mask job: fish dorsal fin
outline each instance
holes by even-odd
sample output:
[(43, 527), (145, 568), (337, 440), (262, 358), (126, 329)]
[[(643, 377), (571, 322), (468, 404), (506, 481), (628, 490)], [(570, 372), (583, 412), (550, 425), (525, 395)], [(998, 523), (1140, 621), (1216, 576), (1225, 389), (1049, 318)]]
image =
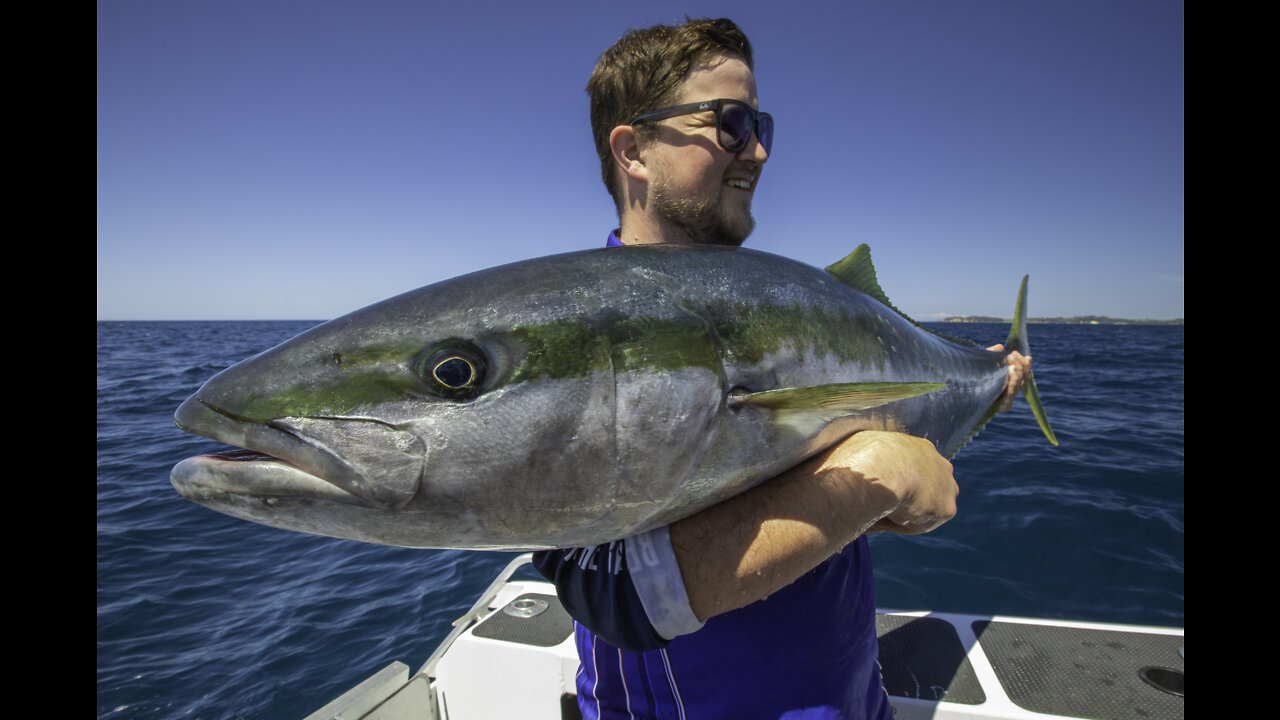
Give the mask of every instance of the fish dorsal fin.
[(925, 331), (961, 345), (972, 347), (979, 347), (974, 342), (941, 334), (923, 326), (902, 312), (892, 304), (878, 282), (871, 258), (869, 246), (863, 242), (843, 259), (825, 268), (826, 271), (843, 284), (855, 290), (863, 293), (877, 300), (917, 327)]
[(826, 271), (846, 286), (870, 296), (901, 314), (892, 304), (878, 283), (868, 244), (863, 243), (856, 248), (850, 254), (841, 260), (827, 267)]
[(781, 424), (788, 425), (803, 433), (811, 432), (837, 418), (905, 399), (919, 396), (943, 388), (945, 384), (924, 382), (879, 382), (875, 383), (848, 383), (778, 389), (730, 396), (730, 406), (752, 406), (774, 410)]

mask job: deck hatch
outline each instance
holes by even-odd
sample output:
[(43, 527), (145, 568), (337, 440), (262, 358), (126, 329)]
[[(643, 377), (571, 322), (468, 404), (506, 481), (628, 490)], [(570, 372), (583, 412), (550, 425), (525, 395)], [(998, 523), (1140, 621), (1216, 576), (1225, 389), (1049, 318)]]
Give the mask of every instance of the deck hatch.
[(878, 614), (876, 618), (881, 672), (886, 691), (892, 696), (975, 705), (985, 702), (986, 697), (966, 655), (965, 649), (953, 625), (943, 619)]
[[(514, 599), (503, 608), (511, 611), (495, 612), (473, 629), (471, 633), (479, 637), (541, 647), (553, 647), (560, 644), (572, 633), (573, 627), (571, 619), (555, 595), (525, 593)], [(529, 615), (529, 608), (540, 608), (536, 614)]]
[(1176, 720), (1184, 717), (1184, 702), (1181, 696), (1162, 691), (1141, 678), (1140, 670), (1155, 663), (1181, 674), (1184, 662), (1179, 650), (1184, 644), (1183, 636), (990, 621), (974, 621), (973, 630), (1010, 700), (1024, 709), (1042, 713), (1100, 720), (1149, 720), (1153, 718)]

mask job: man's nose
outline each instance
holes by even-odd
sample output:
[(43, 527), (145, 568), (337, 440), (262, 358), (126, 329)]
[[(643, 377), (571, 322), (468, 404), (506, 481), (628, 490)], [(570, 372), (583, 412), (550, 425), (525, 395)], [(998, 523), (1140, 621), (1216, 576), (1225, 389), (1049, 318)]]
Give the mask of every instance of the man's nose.
[(760, 140), (757, 132), (753, 129), (746, 145), (737, 153), (737, 157), (741, 160), (750, 161), (762, 165), (769, 159), (769, 153)]

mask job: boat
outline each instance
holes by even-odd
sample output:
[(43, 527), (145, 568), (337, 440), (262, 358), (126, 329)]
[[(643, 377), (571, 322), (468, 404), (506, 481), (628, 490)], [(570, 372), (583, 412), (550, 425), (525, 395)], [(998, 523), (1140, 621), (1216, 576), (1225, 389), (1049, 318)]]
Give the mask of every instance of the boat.
[[(1048, 720), (1058, 718), (1087, 718), (1093, 720), (1176, 720), (1183, 717), (1184, 630), (1177, 628), (918, 611), (906, 612), (879, 610), (876, 618), (882, 676), (897, 720)], [(550, 582), (515, 578), (518, 570), (531, 563), (531, 553), (518, 556), (503, 569), (414, 675), (403, 661), (394, 661), (310, 715), (305, 720), (495, 720), (500, 719), (563, 720), (580, 718), (575, 681), (578, 665), (571, 619), (559, 602)]]

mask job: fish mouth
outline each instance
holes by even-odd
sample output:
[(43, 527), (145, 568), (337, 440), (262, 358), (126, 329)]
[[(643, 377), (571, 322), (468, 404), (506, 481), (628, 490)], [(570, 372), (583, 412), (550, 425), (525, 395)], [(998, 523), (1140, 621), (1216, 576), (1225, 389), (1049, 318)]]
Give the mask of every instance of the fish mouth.
[(176, 465), (171, 472), (171, 483), (180, 494), (190, 500), (207, 505), (219, 498), (234, 496), (256, 497), (270, 502), (280, 498), (310, 498), (373, 508), (372, 504), (340, 488), (281, 459), (252, 450), (241, 449), (222, 452), (204, 454), (185, 459)]
[(197, 502), (227, 495), (266, 498), (311, 498), (376, 509), (399, 509), (417, 494), (426, 453), (417, 437), (375, 420), (359, 418), (277, 418), (263, 422), (243, 420), (193, 394), (175, 412), (175, 424), (184, 431), (231, 445), (241, 449), (199, 455), (180, 462), (171, 472), (171, 482), (182, 496)]

